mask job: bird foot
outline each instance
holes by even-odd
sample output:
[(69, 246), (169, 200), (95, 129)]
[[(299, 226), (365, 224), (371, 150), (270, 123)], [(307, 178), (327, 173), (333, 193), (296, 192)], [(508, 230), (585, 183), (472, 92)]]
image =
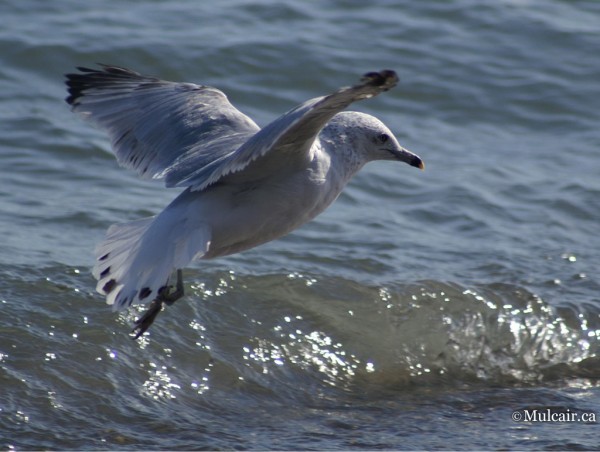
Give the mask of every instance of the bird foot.
[(174, 291), (171, 291), (172, 286), (164, 286), (159, 292), (157, 297), (153, 300), (145, 313), (138, 319), (134, 323), (134, 327), (131, 332), (131, 335), (134, 335), (133, 339), (136, 340), (143, 334), (144, 334), (153, 323), (158, 314), (160, 313), (164, 304), (171, 305), (184, 295), (184, 289), (182, 275), (182, 269), (177, 269), (177, 283)]

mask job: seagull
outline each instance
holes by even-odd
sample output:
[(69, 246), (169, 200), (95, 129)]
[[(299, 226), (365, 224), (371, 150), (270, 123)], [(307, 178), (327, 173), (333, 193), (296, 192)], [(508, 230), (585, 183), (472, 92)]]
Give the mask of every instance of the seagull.
[(167, 187), (185, 188), (163, 211), (155, 216), (109, 227), (103, 242), (97, 246), (93, 275), (98, 281), (96, 289), (116, 311), (136, 303), (152, 300), (144, 315), (136, 320), (131, 334), (137, 339), (145, 333), (165, 304), (169, 306), (184, 295), (182, 269), (195, 259), (211, 259), (240, 252), (281, 237), (314, 218), (334, 202), (350, 179), (368, 162), (379, 160), (399, 161), (421, 169), (425, 168), (422, 159), (401, 146), (389, 128), (376, 118), (364, 113), (344, 110), (354, 102), (373, 97), (394, 87), (399, 78), (393, 70), (366, 73), (357, 84), (301, 103), (262, 128), (232, 105), (222, 91), (210, 86), (166, 81), (121, 67), (101, 64), (97, 70), (79, 66), (77, 73), (66, 74), (67, 102), (73, 111), (108, 133), (118, 163), (145, 178), (162, 179)]

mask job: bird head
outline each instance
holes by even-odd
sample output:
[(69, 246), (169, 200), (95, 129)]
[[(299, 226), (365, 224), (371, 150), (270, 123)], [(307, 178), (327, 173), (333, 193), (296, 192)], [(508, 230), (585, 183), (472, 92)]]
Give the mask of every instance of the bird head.
[(337, 114), (329, 124), (334, 129), (332, 135), (340, 137), (350, 148), (354, 149), (363, 164), (371, 161), (382, 160), (399, 161), (424, 170), (424, 163), (420, 157), (403, 147), (385, 124), (375, 117), (364, 113), (350, 111)]

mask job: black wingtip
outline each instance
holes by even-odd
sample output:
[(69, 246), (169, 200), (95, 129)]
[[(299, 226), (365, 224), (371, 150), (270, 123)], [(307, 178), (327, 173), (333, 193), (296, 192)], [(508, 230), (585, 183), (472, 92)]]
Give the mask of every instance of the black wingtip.
[(65, 74), (66, 80), (65, 82), (68, 88), (68, 92), (69, 96), (65, 100), (69, 105), (74, 106), (79, 98), (83, 95), (83, 91), (88, 87), (87, 78), (92, 74), (100, 71), (84, 67), (77, 67), (76, 69), (80, 71), (80, 73), (71, 73)]
[(373, 86), (381, 87), (385, 90), (387, 90), (398, 84), (399, 78), (395, 71), (391, 70), (383, 70), (379, 72), (369, 72), (363, 75), (361, 81), (365, 82)]
[[(69, 105), (74, 106), (78, 103), (78, 99), (85, 95), (85, 90), (97, 86), (101, 86), (108, 81), (113, 82), (126, 79), (141, 78), (141, 74), (126, 68), (114, 65), (100, 63), (96, 63), (101, 69), (97, 69), (81, 66), (75, 67), (80, 73), (71, 73), (65, 74), (66, 80), (65, 82), (68, 88), (69, 95), (65, 100)], [(151, 80), (150, 76), (144, 78)]]

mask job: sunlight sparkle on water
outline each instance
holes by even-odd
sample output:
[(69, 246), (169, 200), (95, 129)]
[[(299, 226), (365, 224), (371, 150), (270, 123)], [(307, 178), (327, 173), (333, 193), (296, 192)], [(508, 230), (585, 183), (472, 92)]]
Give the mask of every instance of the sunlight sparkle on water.
[(172, 399), (176, 398), (174, 391), (181, 389), (180, 385), (171, 382), (171, 378), (167, 372), (167, 366), (159, 366), (152, 362), (147, 365), (152, 369), (148, 371), (150, 376), (143, 384), (144, 392), (155, 400), (164, 399)]

